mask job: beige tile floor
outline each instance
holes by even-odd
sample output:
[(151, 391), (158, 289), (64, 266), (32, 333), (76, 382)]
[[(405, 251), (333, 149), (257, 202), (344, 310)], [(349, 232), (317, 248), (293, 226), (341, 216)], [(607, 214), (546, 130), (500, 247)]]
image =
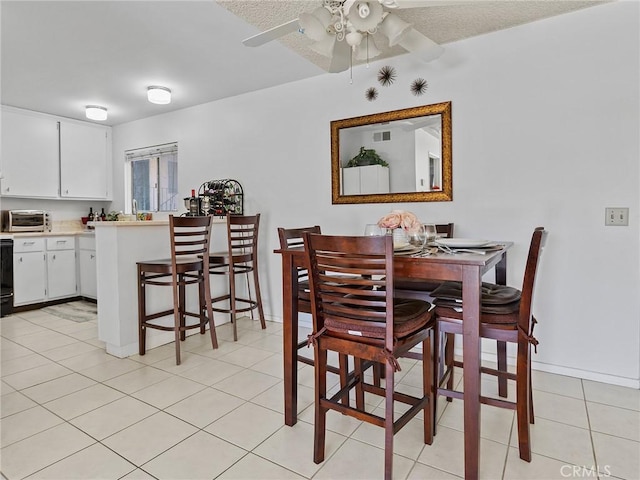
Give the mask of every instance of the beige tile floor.
[[(313, 426), (313, 370), (300, 365), (299, 422), (293, 427), (283, 426), (282, 347), (282, 325), (270, 322), (265, 332), (249, 319), (239, 320), (239, 341), (233, 343), (229, 324), (219, 327), (220, 348), (212, 351), (208, 336), (192, 335), (184, 342), (182, 366), (175, 366), (173, 344), (153, 349), (144, 356), (117, 359), (105, 353), (97, 335), (96, 320), (78, 323), (33, 310), (1, 319), (1, 469), (3, 478), (74, 479), (380, 479), (383, 468), (382, 429), (329, 412), (325, 462), (318, 466), (312, 462)], [(483, 406), (481, 451), (482, 479), (510, 479), (619, 478), (640, 479), (640, 391), (534, 371), (536, 422), (532, 429), (533, 460), (530, 464), (519, 460), (512, 411)], [(463, 429), (461, 401), (439, 402), (439, 430), (432, 446), (422, 444), (419, 419), (414, 419), (395, 438), (394, 479), (453, 479), (463, 477)], [(397, 381), (407, 390), (419, 386), (418, 368), (410, 361), (404, 361)], [(488, 380), (482, 383), (487, 392), (495, 391), (495, 382)]]

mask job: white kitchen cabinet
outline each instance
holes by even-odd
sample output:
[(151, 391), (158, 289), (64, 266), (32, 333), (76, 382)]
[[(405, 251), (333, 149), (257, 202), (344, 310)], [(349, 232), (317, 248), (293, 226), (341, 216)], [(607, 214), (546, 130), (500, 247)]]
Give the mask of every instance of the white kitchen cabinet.
[(107, 156), (108, 152), (109, 128), (98, 125), (65, 121), (60, 121), (60, 194), (62, 198), (107, 199), (109, 195), (109, 182), (110, 170)]
[(75, 238), (71, 236), (62, 236), (58, 237), (50, 237), (46, 239), (47, 250), (46, 254), (47, 260), (47, 299), (51, 300), (61, 298), (73, 296), (77, 295), (76, 257)]
[(345, 168), (342, 169), (343, 195), (375, 194), (380, 193), (389, 193), (389, 168), (378, 165), (365, 166)]
[(52, 236), (50, 237), (14, 237), (14, 302), (16, 306), (33, 304), (61, 298), (77, 296), (76, 251), (74, 236)]
[(87, 235), (85, 236), (80, 236), (78, 241), (79, 251), (80, 292), (83, 297), (97, 299), (97, 275), (95, 241), (95, 237)]
[(2, 135), (0, 171), (2, 175), (0, 186), (0, 194), (6, 197), (107, 200), (111, 200), (112, 169), (110, 164), (111, 146), (110, 127), (72, 120), (10, 107), (2, 107)]
[(45, 300), (46, 296), (46, 266), (45, 243), (43, 238), (27, 239), (14, 238), (13, 268), (14, 272), (14, 304), (17, 306), (41, 302)]
[(3, 107), (1, 113), (1, 166), (2, 176), (0, 192), (3, 196), (57, 198), (59, 193), (59, 139), (58, 122), (52, 117), (30, 112)]

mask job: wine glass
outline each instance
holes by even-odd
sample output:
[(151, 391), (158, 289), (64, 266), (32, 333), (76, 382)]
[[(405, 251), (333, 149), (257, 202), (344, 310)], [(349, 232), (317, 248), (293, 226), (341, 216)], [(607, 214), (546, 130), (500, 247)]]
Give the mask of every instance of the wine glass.
[(416, 230), (410, 233), (409, 238), (409, 242), (412, 246), (420, 248), (424, 248), (427, 238), (426, 233), (425, 226), (421, 224)]
[(427, 244), (436, 240), (437, 236), (437, 230), (435, 224), (423, 224), (424, 229), (425, 233), (425, 241)]
[(367, 236), (379, 236), (383, 235), (383, 232), (381, 227), (380, 227), (376, 224), (367, 224), (365, 227), (364, 235)]

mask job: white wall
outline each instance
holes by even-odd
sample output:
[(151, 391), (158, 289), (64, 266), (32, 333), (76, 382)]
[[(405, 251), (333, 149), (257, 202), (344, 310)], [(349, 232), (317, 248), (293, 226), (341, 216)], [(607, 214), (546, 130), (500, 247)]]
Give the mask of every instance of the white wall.
[[(276, 228), (321, 224), (325, 233), (355, 234), (395, 207), (413, 211), (426, 222), (455, 222), (456, 236), (515, 241), (515, 247), (509, 252), (509, 282), (517, 286), (522, 276), (527, 248), (533, 228), (542, 224), (550, 233), (538, 284), (535, 312), (540, 322), (535, 332), (540, 341), (537, 368), (615, 383), (638, 386), (640, 364), (639, 195), (639, 5), (635, 2), (615, 2), (447, 45), (445, 55), (435, 63), (421, 64), (408, 55), (355, 69), (351, 86), (348, 72), (318, 77), (114, 127), (114, 199), (124, 198), (120, 174), (126, 149), (179, 141), (179, 186), (185, 196), (203, 181), (218, 178), (236, 178), (244, 185), (247, 213), (262, 212), (261, 263), (265, 308), (271, 318), (281, 318), (281, 259), (272, 252), (277, 246)], [(440, 203), (331, 205), (329, 121), (443, 101), (452, 101), (453, 131), (453, 201)], [(399, 77), (393, 86), (382, 88), (377, 101), (367, 102), (363, 92), (376, 83), (376, 71), (385, 64), (394, 65)], [(604, 227), (604, 209), (608, 206), (630, 207), (630, 227)], [(430, 85), (425, 95), (415, 98), (408, 88), (416, 77), (424, 77)]]

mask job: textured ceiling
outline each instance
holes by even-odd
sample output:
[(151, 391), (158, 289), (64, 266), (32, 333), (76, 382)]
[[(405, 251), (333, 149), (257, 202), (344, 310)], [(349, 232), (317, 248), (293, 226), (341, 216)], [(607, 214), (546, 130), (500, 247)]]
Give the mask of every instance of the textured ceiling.
[[(281, 39), (256, 48), (242, 46), (243, 39), (292, 19), (321, 5), (321, 1), (189, 0), (102, 1), (98, 0), (44, 1), (0, 0), (0, 83), (2, 104), (73, 118), (84, 119), (84, 105), (100, 105), (109, 108), (109, 118), (104, 124), (115, 125), (323, 74), (330, 61), (308, 49), (309, 39), (298, 33), (292, 33)], [(446, 46), (449, 42), (602, 3), (598, 1), (558, 0), (539, 1), (513, 0), (496, 2), (481, 0), (466, 2), (441, 0), (426, 7), (398, 11), (399, 15), (428, 37)], [(173, 89), (173, 99), (170, 105), (153, 105), (146, 100), (146, 87), (150, 85), (162, 85)], [(385, 55), (405, 54), (399, 47)]]
[[(443, 44), (511, 27), (607, 2), (590, 0), (585, 1), (573, 0), (510, 0), (494, 1), (484, 0), (462, 1), (455, 0), (445, 1), (437, 1), (423, 0), (420, 7), (395, 9), (395, 13), (421, 33), (437, 43)], [(311, 12), (323, 3), (319, 0), (269, 1), (261, 0), (219, 0), (218, 3), (231, 12), (257, 28), (257, 33), (294, 19), (298, 18), (301, 13)], [(314, 52), (308, 47), (313, 41), (298, 32), (293, 32), (278, 40), (297, 53), (325, 70), (329, 68), (329, 59)], [(374, 40), (382, 54), (375, 60), (407, 53), (403, 48), (397, 46), (390, 49), (385, 38), (380, 34), (375, 34)], [(354, 64), (365, 62), (358, 62), (354, 60)]]

